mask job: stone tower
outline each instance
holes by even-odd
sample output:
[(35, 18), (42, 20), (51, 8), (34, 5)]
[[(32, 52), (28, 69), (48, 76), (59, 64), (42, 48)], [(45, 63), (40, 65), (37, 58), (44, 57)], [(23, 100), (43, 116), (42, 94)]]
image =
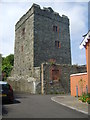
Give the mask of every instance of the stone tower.
[(71, 64), (71, 55), (70, 42), (69, 23), (69, 18), (63, 15), (62, 17), (57, 13), (52, 10), (52, 8), (45, 8), (41, 9), (39, 5), (33, 4), (33, 5), (26, 14), (21, 17), (21, 18), (17, 23), (15, 27), (15, 57), (14, 68), (15, 72), (19, 75), (24, 75), (29, 74), (30, 76), (33, 72), (33, 67), (40, 67), (41, 63), (46, 62), (50, 59), (55, 59), (57, 64)]
[(16, 24), (15, 27), (15, 42), (14, 61), (14, 75), (21, 76), (21, 77), (23, 76), (25, 80), (31, 77), (38, 79), (39, 82), (40, 78), (40, 69), (41, 63), (46, 62), (47, 62), (51, 59), (53, 59), (59, 64), (71, 64), (71, 56), (70, 39), (69, 24), (69, 20), (67, 16), (62, 15), (62, 17), (57, 13), (53, 11), (51, 7), (41, 9), (39, 5), (33, 4), (26, 14), (24, 14)]

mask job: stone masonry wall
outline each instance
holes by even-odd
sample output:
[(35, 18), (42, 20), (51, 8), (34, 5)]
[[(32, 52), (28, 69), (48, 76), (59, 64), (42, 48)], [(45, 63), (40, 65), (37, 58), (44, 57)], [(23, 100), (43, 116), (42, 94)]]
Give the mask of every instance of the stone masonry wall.
[[(14, 58), (14, 63), (13, 76), (12, 74), (11, 78), (8, 78), (8, 82), (12, 85), (16, 92), (17, 91), (27, 91), (31, 93), (35, 93), (35, 86), (38, 86), (40, 82), (41, 69), (40, 67), (43, 62), (47, 62), (51, 59), (55, 59), (56, 63), (61, 64), (71, 64), (71, 53), (70, 40), (69, 21), (68, 17), (63, 15), (64, 16), (60, 16), (59, 13), (54, 12), (51, 7), (41, 9), (39, 5), (33, 4), (31, 8), (28, 10), (26, 14), (24, 14), (16, 24), (15, 27), (15, 39)], [(62, 76), (61, 74), (62, 86), (61, 84), (57, 84), (57, 87), (61, 89), (62, 87), (62, 91), (69, 91), (69, 76), (72, 72), (70, 71), (78, 72), (76, 68), (71, 67), (67, 67), (68, 65), (65, 66), (61, 65), (60, 64), (60, 69), (62, 69)], [(48, 76), (50, 79), (48, 70), (46, 70), (47, 75), (45, 73), (45, 80), (48, 79), (47, 77)], [(48, 88), (46, 92), (48, 93), (49, 89)], [(70, 72), (68, 73), (68, 68)], [(55, 86), (52, 87), (56, 88)], [(80, 70), (81, 72), (81, 67)]]
[[(61, 64), (71, 64), (71, 55), (70, 38), (69, 25), (69, 21), (68, 17), (67, 17), (63, 15), (62, 17), (57, 13), (52, 10), (52, 8), (45, 8), (41, 9), (40, 7), (34, 7), (34, 15), (35, 13), (34, 20), (34, 66), (39, 66), (44, 62), (48, 62), (49, 59), (55, 59), (56, 61), (56, 63)], [(54, 42), (57, 41), (60, 43), (60, 48), (55, 45), (56, 44), (58, 44)], [(57, 28), (56, 32), (53, 27), (55, 27), (53, 26), (57, 27)]]
[[(55, 93), (69, 93), (70, 91), (70, 76), (71, 74), (80, 73), (86, 72), (86, 66), (69, 65), (63, 64), (64, 65), (59, 64), (61, 65), (57, 64), (55, 65), (45, 64), (44, 64), (44, 73), (43, 71), (44, 75), (44, 91), (46, 94)], [(52, 80), (51, 77), (52, 79), (51, 74), (52, 69), (53, 65), (56, 70), (58, 69), (60, 70), (60, 74), (58, 78), (58, 80)], [(40, 85), (39, 88), (41, 91)], [(42, 92), (40, 91), (38, 90), (38, 92)]]
[(15, 27), (15, 44), (14, 59), (14, 74), (21, 76), (25, 76), (28, 75), (29, 77), (33, 76), (33, 63), (34, 65), (33, 61), (34, 57), (33, 56), (34, 52), (33, 54), (34, 47), (33, 49), (34, 44), (33, 46), (34, 42), (34, 23), (33, 25), (34, 20), (34, 16), (33, 12), (34, 12), (33, 8), (31, 8), (17, 23)]
[(11, 79), (11, 85), (15, 85), (15, 90), (26, 91), (33, 91), (33, 88), (31, 87), (30, 86), (33, 86), (35, 81), (36, 86), (40, 81), (40, 69), (41, 63), (46, 61), (46, 62), (50, 59), (56, 59), (56, 62), (60, 64), (71, 64), (71, 53), (70, 42), (69, 23), (69, 18), (63, 15), (62, 17), (57, 13), (52, 10), (52, 8), (45, 8), (41, 9), (39, 5), (33, 4), (31, 8), (28, 10), (26, 14), (24, 14), (16, 24), (15, 27), (15, 39), (14, 58), (14, 66), (13, 73), (11, 76), (11, 78), (8, 78), (9, 83)]

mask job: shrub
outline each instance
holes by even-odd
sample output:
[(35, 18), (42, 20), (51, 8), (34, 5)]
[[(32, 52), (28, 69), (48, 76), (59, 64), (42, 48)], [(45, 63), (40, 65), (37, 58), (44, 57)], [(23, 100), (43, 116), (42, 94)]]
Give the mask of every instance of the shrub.
[(90, 97), (86, 99), (86, 101), (89, 105), (90, 104)]
[(87, 103), (90, 104), (90, 100), (87, 100)]
[(86, 103), (90, 104), (90, 93), (86, 94), (85, 93), (78, 99), (81, 100), (83, 102), (88, 102)]
[(86, 102), (86, 98), (84, 96), (82, 99), (82, 102)]

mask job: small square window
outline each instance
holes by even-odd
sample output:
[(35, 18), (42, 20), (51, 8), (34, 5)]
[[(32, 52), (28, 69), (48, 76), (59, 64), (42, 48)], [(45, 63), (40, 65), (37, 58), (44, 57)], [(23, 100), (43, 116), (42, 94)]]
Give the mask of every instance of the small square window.
[(53, 31), (55, 32), (59, 32), (59, 27), (57, 26), (53, 26)]
[(55, 41), (55, 45), (57, 48), (61, 48), (61, 44), (60, 41)]

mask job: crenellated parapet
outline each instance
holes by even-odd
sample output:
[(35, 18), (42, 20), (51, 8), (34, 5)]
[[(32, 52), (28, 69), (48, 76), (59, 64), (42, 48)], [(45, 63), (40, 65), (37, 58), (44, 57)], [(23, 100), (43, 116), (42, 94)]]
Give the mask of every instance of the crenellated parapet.
[(19, 28), (27, 19), (30, 19), (28, 18), (35, 14), (45, 17), (46, 17), (53, 20), (64, 23), (69, 25), (69, 18), (65, 15), (60, 16), (59, 13), (56, 12), (50, 7), (47, 8), (45, 7), (44, 6), (42, 10), (41, 7), (39, 5), (35, 4), (33, 4), (31, 8), (22, 16), (16, 24), (15, 29), (15, 30)]

